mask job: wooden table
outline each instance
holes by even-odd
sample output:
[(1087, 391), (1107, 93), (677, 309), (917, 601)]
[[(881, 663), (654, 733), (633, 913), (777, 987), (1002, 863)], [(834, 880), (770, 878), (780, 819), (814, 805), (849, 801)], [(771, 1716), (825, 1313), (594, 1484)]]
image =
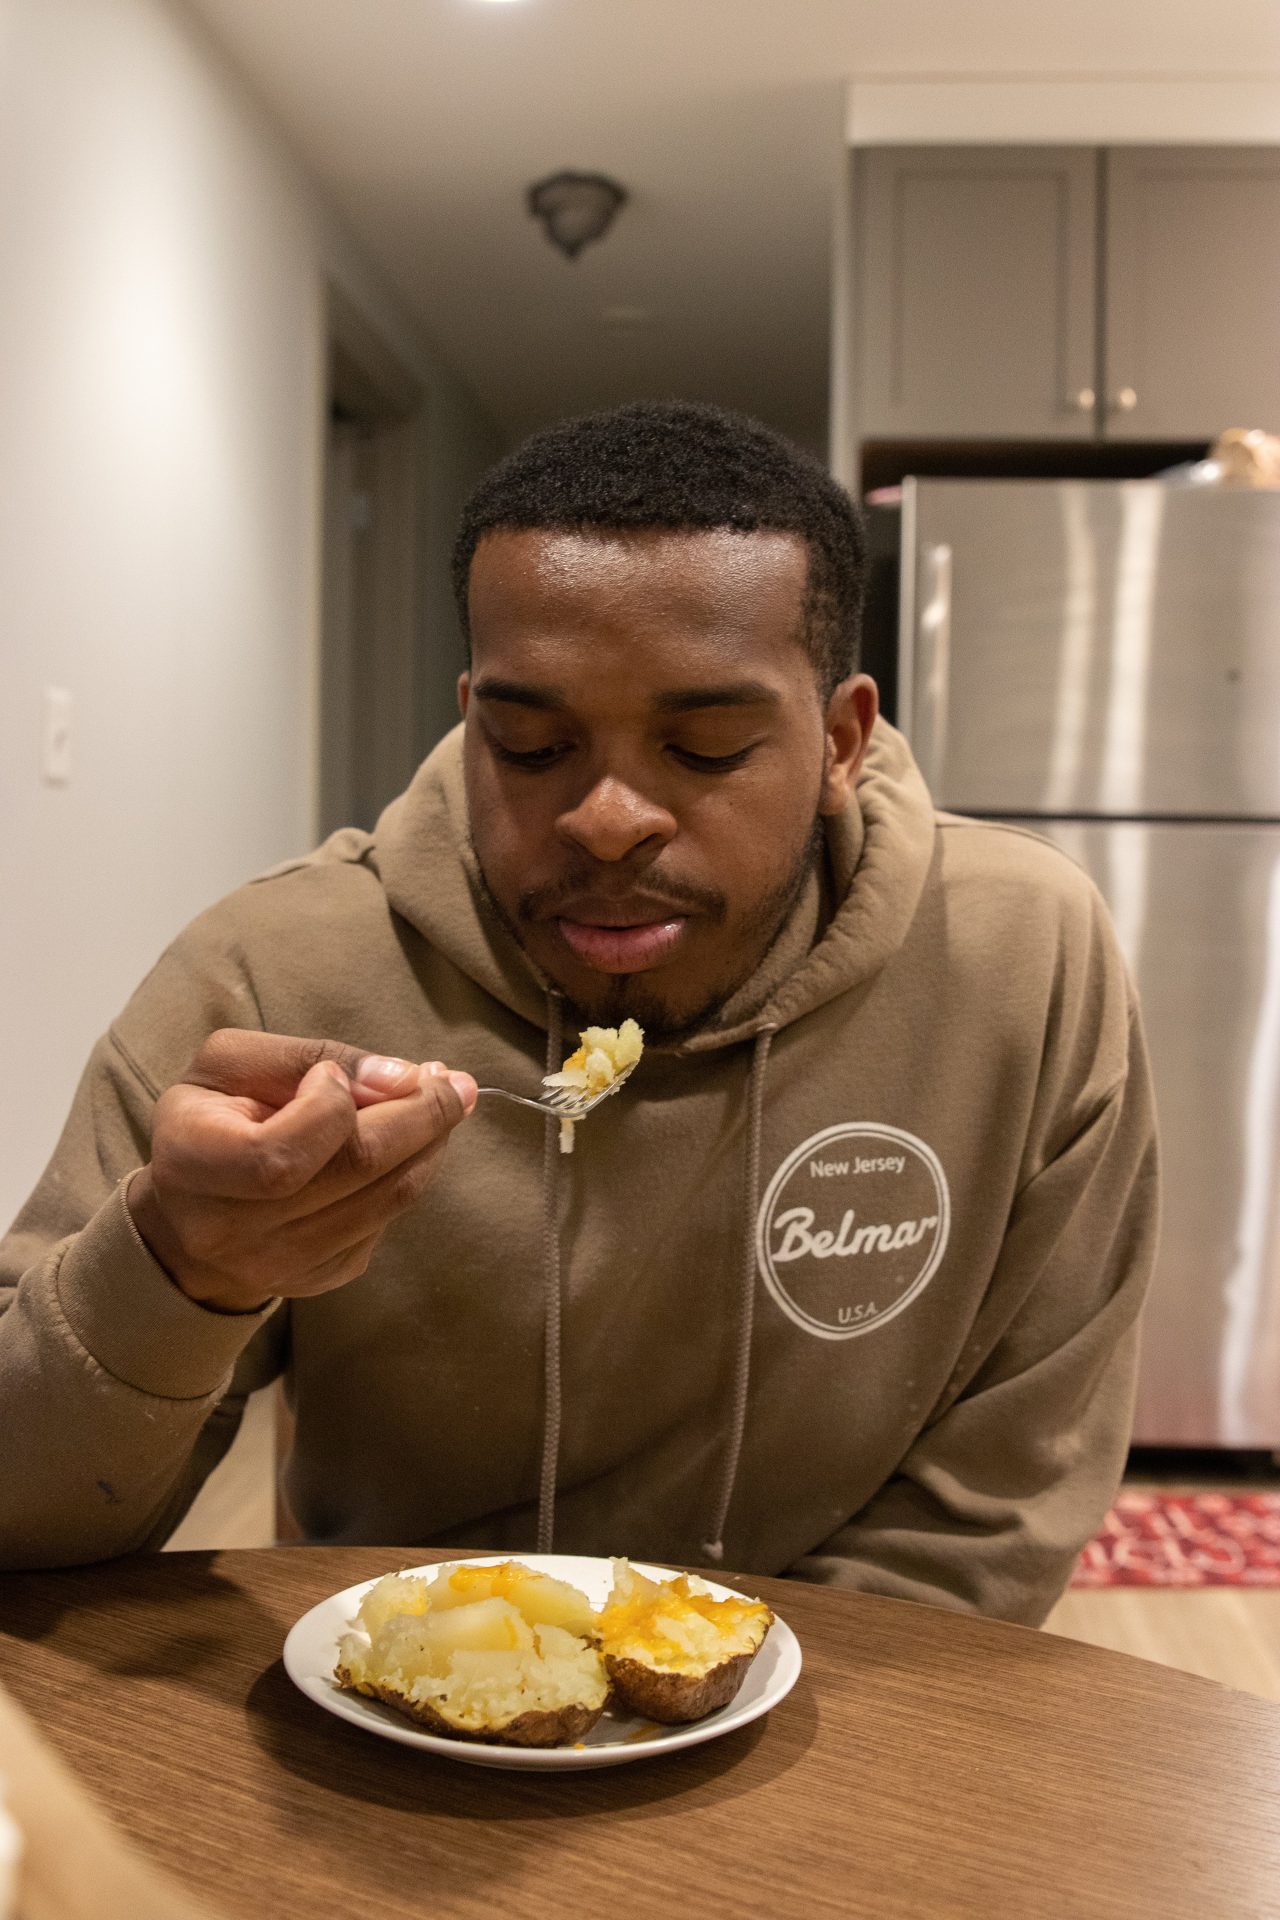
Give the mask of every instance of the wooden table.
[(747, 1581), (785, 1615), (803, 1644), (806, 1670), (789, 1698), (755, 1725), (685, 1752), (584, 1774), (513, 1774), (454, 1764), (379, 1739), (323, 1713), (293, 1689), (279, 1661), (283, 1635), (297, 1616), (333, 1590), (423, 1557), (387, 1550), (295, 1548), (256, 1552), (168, 1554), (61, 1572), (0, 1576), (0, 1678), (128, 1835), (225, 1915), (267, 1920), (382, 1920), (404, 1915), (617, 1916), (867, 1916), (869, 1920), (1111, 1919), (1232, 1920), (1280, 1914), (1280, 1708), (1199, 1679), (1047, 1635), (886, 1600), (778, 1581)]

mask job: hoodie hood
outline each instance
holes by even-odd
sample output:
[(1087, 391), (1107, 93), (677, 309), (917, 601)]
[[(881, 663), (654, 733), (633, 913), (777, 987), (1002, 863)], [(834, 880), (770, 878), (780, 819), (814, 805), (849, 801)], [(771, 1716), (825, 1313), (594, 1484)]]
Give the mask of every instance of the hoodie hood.
[[(902, 735), (881, 718), (876, 724), (855, 790), (842, 814), (826, 821), (821, 871), (814, 872), (774, 943), (756, 970), (708, 1024), (670, 1050), (682, 1054), (704, 1053), (737, 1043), (763, 1030), (783, 1028), (874, 975), (903, 942), (918, 905), (934, 851), (935, 817), (930, 797)], [(385, 809), (376, 828), (377, 864), (390, 905), (475, 983), (531, 1025), (546, 1030), (552, 984), (532, 962), (490, 905), (472, 845), (463, 777), (462, 726), (456, 727), (424, 762), (407, 791)]]

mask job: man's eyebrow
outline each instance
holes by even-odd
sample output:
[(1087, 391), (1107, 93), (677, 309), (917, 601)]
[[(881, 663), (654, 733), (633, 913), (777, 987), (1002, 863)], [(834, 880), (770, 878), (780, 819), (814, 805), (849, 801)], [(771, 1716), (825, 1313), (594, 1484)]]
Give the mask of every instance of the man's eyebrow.
[(494, 677), (485, 677), (472, 686), (472, 696), (478, 699), (520, 705), (544, 711), (557, 712), (565, 710), (568, 703), (554, 688)]
[[(760, 705), (777, 706), (780, 702), (779, 693), (764, 683), (752, 679), (712, 685), (665, 691), (655, 696), (653, 706), (658, 713), (675, 714), (715, 708)], [(472, 695), (480, 700), (517, 705), (545, 712), (564, 712), (570, 704), (561, 692), (552, 687), (486, 675), (472, 686)]]
[(759, 681), (745, 680), (709, 686), (673, 690), (657, 695), (653, 704), (658, 711), (666, 713), (681, 713), (720, 707), (738, 707), (765, 704), (776, 707), (781, 701), (776, 690)]

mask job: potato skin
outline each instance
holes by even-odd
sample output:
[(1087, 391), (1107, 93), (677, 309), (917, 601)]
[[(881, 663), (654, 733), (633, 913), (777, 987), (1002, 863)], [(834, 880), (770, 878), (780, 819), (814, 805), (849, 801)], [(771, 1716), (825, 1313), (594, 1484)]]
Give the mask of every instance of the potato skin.
[(531, 1710), (495, 1727), (474, 1730), (454, 1725), (426, 1703), (411, 1701), (394, 1689), (373, 1683), (355, 1681), (346, 1667), (339, 1665), (335, 1676), (342, 1686), (384, 1702), (435, 1735), (479, 1743), (526, 1747), (559, 1747), (582, 1739), (604, 1712), (604, 1702), (597, 1708), (571, 1704), (555, 1711)]
[(748, 1651), (725, 1660), (700, 1675), (686, 1674), (644, 1665), (636, 1660), (604, 1654), (604, 1663), (617, 1701), (632, 1713), (665, 1724), (679, 1724), (699, 1720), (729, 1704), (736, 1695), (755, 1654)]

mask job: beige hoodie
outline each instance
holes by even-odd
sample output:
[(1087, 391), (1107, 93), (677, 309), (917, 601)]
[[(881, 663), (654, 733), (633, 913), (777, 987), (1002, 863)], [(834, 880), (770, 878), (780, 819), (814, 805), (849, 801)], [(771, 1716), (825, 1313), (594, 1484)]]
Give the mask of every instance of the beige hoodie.
[(444, 741), (370, 835), (352, 830), (232, 894), (177, 938), (95, 1051), (50, 1167), (0, 1250), (0, 1564), (53, 1564), (109, 1556), (163, 1541), (232, 1437), (247, 1392), (283, 1371), (298, 1422), (287, 1492), (307, 1536), (319, 1541), (527, 1548), (552, 1525), (557, 1548), (796, 1574), (1036, 1622), (1108, 1505), (1126, 1453), (1139, 1305), (1153, 1256), (1157, 1179), (1150, 1089), (1134, 999), (1099, 895), (1072, 862), (1025, 832), (935, 813), (902, 738), (881, 722), (851, 807), (828, 828), (825, 863), (760, 970), (707, 1031), (645, 1056), (626, 1090), (579, 1129), (575, 1155), (561, 1159), (536, 1117), (489, 1100), (453, 1136), (438, 1183), (388, 1234), (362, 1280), (249, 1317), (208, 1313), (171, 1285), (133, 1231), (119, 1183), (146, 1158), (151, 1107), (214, 1027), (230, 1025), (333, 1038), (412, 1059), (443, 1058), (487, 1083), (532, 1093), (564, 1047), (559, 1004), (485, 906), (466, 835), (459, 733)]

